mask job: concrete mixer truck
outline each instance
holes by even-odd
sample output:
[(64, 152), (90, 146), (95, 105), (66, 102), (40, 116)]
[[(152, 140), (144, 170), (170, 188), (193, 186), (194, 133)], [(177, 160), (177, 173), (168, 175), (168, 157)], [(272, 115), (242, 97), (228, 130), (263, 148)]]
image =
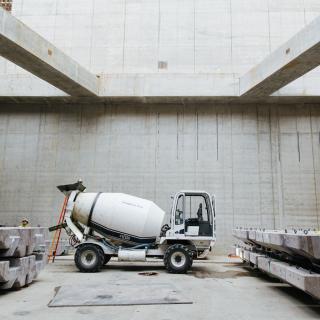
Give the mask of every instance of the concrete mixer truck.
[(204, 258), (212, 249), (215, 242), (215, 208), (214, 197), (204, 191), (187, 190), (178, 192), (173, 198), (169, 224), (164, 224), (165, 212), (151, 201), (123, 193), (97, 193), (85, 192), (85, 188), (81, 181), (74, 184), (57, 186), (59, 190), (65, 194), (66, 198), (65, 221), (57, 226), (51, 227), (50, 231), (64, 228), (74, 243), (76, 249), (74, 261), (77, 267), (81, 272), (96, 272), (113, 257), (117, 257), (119, 261), (146, 261), (147, 257), (163, 259), (166, 269), (172, 273), (186, 273), (191, 267), (194, 259)]

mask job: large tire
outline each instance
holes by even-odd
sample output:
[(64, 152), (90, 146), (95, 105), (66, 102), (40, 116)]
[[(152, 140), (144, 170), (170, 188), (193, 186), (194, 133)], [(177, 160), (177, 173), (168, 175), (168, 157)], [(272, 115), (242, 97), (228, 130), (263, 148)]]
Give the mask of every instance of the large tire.
[(80, 246), (79, 246), (76, 251), (74, 260), (77, 267), (80, 271), (80, 272), (84, 272), (89, 273), (98, 272), (103, 264), (104, 260), (104, 254), (101, 248), (100, 249), (97, 245), (91, 244), (85, 244)]
[(191, 268), (193, 260), (192, 256), (192, 252), (185, 246), (181, 244), (174, 244), (167, 248), (167, 249), (164, 255), (164, 264), (168, 272), (178, 274), (187, 273), (190, 268)]
[(111, 255), (104, 255), (103, 265), (105, 265), (110, 261), (111, 257)]

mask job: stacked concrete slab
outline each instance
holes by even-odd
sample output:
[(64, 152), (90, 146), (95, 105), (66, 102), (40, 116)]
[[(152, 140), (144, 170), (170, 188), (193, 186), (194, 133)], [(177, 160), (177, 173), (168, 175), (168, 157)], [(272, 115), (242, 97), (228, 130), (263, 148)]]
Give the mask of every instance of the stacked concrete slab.
[(236, 254), (243, 260), (248, 262), (254, 267), (259, 269), (268, 274), (292, 285), (302, 290), (320, 300), (320, 275), (319, 271), (320, 259), (320, 233), (308, 230), (264, 230), (242, 229), (233, 229), (233, 236), (239, 240), (236, 246)]
[(0, 227), (0, 289), (20, 288), (30, 283), (35, 279), (46, 264), (47, 260), (47, 250), (48, 228), (27, 228), (5, 227)]
[(233, 236), (245, 243), (258, 246), (267, 249), (274, 250), (286, 253), (292, 256), (298, 256), (306, 258), (313, 262), (320, 261), (320, 233), (315, 231), (305, 230), (263, 230), (241, 229), (235, 229), (233, 232)]

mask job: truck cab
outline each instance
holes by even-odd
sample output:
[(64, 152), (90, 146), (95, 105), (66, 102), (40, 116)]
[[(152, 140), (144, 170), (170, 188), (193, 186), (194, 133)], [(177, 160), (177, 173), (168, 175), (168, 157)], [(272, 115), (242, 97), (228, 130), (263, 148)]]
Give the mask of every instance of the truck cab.
[(184, 190), (177, 193), (176, 194), (173, 199), (173, 203), (170, 215), (170, 229), (166, 231), (165, 237), (162, 238), (160, 242), (167, 242), (172, 243), (177, 240), (183, 243), (189, 243), (195, 248), (199, 258), (205, 257), (209, 252), (213, 246), (216, 238), (215, 233), (215, 200), (207, 191)]
[(171, 225), (173, 226), (172, 230), (174, 234), (182, 234), (188, 237), (214, 237), (214, 203), (208, 193), (204, 191), (181, 191), (175, 195), (173, 205), (171, 212)]

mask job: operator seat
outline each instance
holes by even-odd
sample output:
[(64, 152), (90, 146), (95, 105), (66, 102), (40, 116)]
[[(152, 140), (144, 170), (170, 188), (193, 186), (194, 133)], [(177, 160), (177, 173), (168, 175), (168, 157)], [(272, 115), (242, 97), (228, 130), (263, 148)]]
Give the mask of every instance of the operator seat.
[(200, 221), (198, 222), (203, 221), (202, 207), (202, 203), (200, 203), (199, 206), (197, 213), (198, 221)]

